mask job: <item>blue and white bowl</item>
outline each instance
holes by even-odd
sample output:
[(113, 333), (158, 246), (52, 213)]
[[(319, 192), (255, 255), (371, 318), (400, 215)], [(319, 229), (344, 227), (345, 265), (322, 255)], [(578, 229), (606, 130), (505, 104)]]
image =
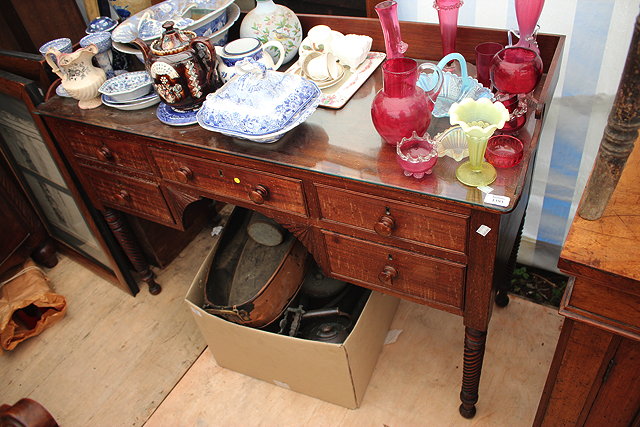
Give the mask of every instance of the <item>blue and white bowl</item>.
[(249, 73), (237, 75), (216, 92), (208, 96), (197, 115), (198, 122), (203, 128), (235, 137), (263, 143), (276, 141), (286, 133), (306, 120), (317, 108), (322, 93), (316, 84), (297, 75), (268, 70), (264, 73)]
[(110, 31), (117, 27), (118, 23), (117, 21), (109, 17), (104, 16), (100, 16), (91, 21), (85, 31), (88, 34), (96, 33), (99, 32)]
[(105, 81), (98, 90), (102, 94), (109, 96), (114, 102), (123, 102), (133, 100), (149, 93), (152, 87), (152, 80), (149, 74), (145, 71), (138, 71), (136, 72), (130, 72), (121, 74)]
[(73, 50), (71, 40), (68, 38), (59, 38), (47, 42), (41, 46), (40, 45), (39, 51), (44, 57), (46, 53), (50, 48), (54, 48), (63, 53), (71, 53)]
[(89, 34), (81, 39), (80, 42), (81, 47), (85, 47), (91, 44), (96, 44), (99, 53), (108, 52), (111, 48), (111, 33), (107, 32), (97, 32), (95, 33)]

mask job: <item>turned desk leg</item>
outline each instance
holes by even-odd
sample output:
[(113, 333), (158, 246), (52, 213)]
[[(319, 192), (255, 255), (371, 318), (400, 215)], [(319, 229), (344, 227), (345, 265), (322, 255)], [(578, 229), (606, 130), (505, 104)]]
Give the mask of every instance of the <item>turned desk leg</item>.
[(478, 402), (478, 391), (485, 349), (486, 335), (486, 331), (482, 331), (467, 327), (465, 329), (464, 361), (462, 387), (460, 397), (462, 403), (459, 408), (460, 413), (463, 417), (468, 418), (474, 417), (476, 410), (475, 404)]
[(116, 210), (108, 208), (102, 211), (107, 223), (110, 228), (131, 262), (135, 270), (142, 275), (142, 280), (148, 284), (149, 292), (153, 295), (158, 295), (161, 291), (161, 286), (155, 280), (154, 274), (150, 267), (121, 214)]

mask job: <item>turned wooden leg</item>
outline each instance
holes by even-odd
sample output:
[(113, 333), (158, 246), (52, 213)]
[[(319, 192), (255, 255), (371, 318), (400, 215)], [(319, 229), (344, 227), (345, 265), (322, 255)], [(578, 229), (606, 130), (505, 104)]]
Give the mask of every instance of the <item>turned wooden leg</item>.
[(485, 349), (486, 335), (486, 331), (482, 331), (467, 327), (465, 327), (464, 361), (462, 387), (460, 397), (462, 403), (459, 408), (460, 413), (463, 417), (468, 418), (474, 417), (476, 410), (475, 404), (478, 402), (478, 391)]
[(142, 275), (141, 279), (148, 284), (149, 292), (153, 295), (158, 295), (161, 291), (161, 286), (155, 280), (154, 274), (144, 256), (136, 241), (121, 214), (116, 210), (107, 208), (102, 212), (109, 227), (125, 252), (131, 263), (136, 271)]
[(509, 302), (509, 298), (508, 293), (511, 289), (511, 281), (516, 264), (524, 226), (525, 222), (526, 210), (522, 217), (522, 218), (510, 256), (503, 274), (504, 274), (503, 278), (498, 283), (497, 294), (496, 292), (495, 301), (499, 307), (506, 307)]

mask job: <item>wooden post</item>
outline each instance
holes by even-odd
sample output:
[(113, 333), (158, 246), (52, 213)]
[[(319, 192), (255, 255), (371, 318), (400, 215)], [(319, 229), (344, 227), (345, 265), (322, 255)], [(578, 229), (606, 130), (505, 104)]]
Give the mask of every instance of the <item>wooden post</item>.
[(628, 157), (633, 150), (635, 141), (638, 137), (638, 128), (640, 128), (640, 14), (636, 20), (633, 34), (625, 65), (614, 103), (609, 116), (604, 132), (594, 167), (586, 187), (581, 204), (578, 211), (579, 216), (587, 220), (596, 220), (601, 217), (616, 186), (624, 168)]

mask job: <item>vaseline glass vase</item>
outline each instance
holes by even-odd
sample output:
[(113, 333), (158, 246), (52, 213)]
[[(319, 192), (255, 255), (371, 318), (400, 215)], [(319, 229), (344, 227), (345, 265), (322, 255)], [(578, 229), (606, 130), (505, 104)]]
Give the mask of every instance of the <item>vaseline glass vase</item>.
[(464, 184), (473, 187), (489, 185), (496, 179), (497, 174), (495, 168), (484, 160), (484, 156), (488, 140), (497, 129), (501, 129), (509, 119), (509, 112), (501, 102), (492, 102), (487, 98), (482, 98), (478, 100), (468, 98), (458, 103), (454, 103), (450, 109), (450, 121), (452, 125), (459, 125), (466, 135), (469, 151), (469, 160), (458, 167), (456, 171), (456, 178)]

